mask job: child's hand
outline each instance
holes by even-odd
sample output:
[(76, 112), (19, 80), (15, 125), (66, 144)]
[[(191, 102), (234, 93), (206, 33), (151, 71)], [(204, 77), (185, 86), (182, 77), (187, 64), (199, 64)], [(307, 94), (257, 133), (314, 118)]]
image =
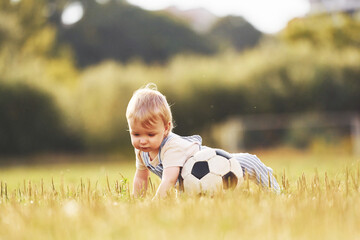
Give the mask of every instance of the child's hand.
[(139, 170), (137, 169), (135, 173), (134, 180), (134, 189), (133, 196), (137, 198), (138, 197), (145, 196), (148, 185), (149, 170)]
[(156, 198), (163, 198), (167, 196), (170, 189), (175, 186), (176, 183), (180, 172), (180, 167), (168, 167), (163, 170), (163, 174), (161, 182), (158, 188), (155, 196), (153, 199), (153, 200)]

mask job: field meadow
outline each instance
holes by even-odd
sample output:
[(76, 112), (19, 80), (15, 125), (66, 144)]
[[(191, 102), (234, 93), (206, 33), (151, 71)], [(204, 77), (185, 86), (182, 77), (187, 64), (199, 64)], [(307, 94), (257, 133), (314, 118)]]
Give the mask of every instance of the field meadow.
[[(258, 151), (254, 152), (264, 163), (273, 168), (279, 183), (282, 187), (282, 193), (277, 195), (246, 180), (238, 189), (219, 193), (213, 196), (191, 196), (172, 192), (167, 199), (151, 201), (159, 181), (153, 175), (147, 196), (143, 199), (134, 199), (130, 194), (133, 180), (134, 162), (131, 158), (119, 155), (105, 156), (82, 156), (44, 155), (31, 159), (35, 164), (6, 166), (0, 168), (1, 193), (0, 198), (0, 239), (139, 239), (328, 239), (360, 239), (360, 158), (353, 155), (329, 151), (325, 152), (301, 152), (293, 150), (281, 149), (272, 151)], [(35, 162), (44, 162), (47, 158), (50, 163), (45, 164)]]

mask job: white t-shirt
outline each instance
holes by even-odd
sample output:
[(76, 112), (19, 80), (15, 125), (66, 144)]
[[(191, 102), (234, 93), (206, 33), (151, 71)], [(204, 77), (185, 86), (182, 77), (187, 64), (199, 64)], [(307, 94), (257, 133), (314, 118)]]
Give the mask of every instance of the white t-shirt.
[[(200, 142), (192, 142), (185, 139), (175, 134), (162, 146), (160, 153), (149, 163), (155, 167), (159, 164), (159, 154), (164, 169), (169, 167), (173, 167), (177, 166), (182, 167), (187, 159), (188, 159), (200, 150)], [(142, 157), (142, 151), (135, 149), (136, 157), (136, 168), (140, 170), (145, 170), (147, 168)]]

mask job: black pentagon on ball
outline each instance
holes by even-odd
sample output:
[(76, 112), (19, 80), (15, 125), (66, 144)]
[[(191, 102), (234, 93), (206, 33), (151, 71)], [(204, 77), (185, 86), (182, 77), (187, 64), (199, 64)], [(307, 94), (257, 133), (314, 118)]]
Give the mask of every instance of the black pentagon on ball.
[(191, 174), (200, 180), (202, 178), (207, 174), (210, 172), (208, 162), (204, 161), (199, 161), (194, 164), (192, 169)]
[(228, 188), (234, 189), (236, 186), (238, 182), (238, 178), (236, 176), (233, 172), (229, 172), (222, 177), (223, 181), (223, 185), (224, 189), (230, 189)]

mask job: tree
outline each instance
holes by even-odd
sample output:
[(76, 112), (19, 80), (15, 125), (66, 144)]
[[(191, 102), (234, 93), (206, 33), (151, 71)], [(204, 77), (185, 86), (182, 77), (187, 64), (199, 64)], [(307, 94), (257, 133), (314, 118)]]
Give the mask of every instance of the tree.
[[(50, 9), (47, 0), (29, 0), (16, 2), (12, 2), (7, 0), (0, 0), (0, 20), (2, 23), (0, 26), (0, 66), (7, 66), (0, 69), (1, 76), (3, 81), (7, 79), (20, 79), (34, 82), (35, 79), (46, 78), (46, 81), (59, 80), (55, 65), (60, 64), (63, 72), (65, 66), (69, 74), (68, 78), (73, 78), (77, 71), (74, 67), (71, 53), (63, 46), (56, 42), (57, 31), (55, 26), (48, 22), (48, 16)], [(35, 68), (39, 70), (40, 76), (34, 73)], [(48, 73), (47, 77), (43, 73)], [(37, 63), (36, 67), (33, 66)]]
[(298, 18), (291, 21), (283, 32), (279, 35), (279, 39), (287, 43), (293, 44), (300, 42), (307, 42), (318, 47), (333, 47), (338, 48), (351, 47), (360, 48), (360, 21), (350, 15), (342, 13), (336, 13), (338, 14), (328, 15), (325, 14), (312, 16), (305, 18)]
[(70, 134), (71, 130), (66, 127), (65, 118), (58, 104), (63, 100), (61, 95), (66, 91), (67, 83), (72, 86), (76, 79), (77, 71), (74, 67), (70, 53), (56, 43), (56, 29), (47, 19), (49, 8), (48, 2), (44, 0), (29, 0), (17, 1), (0, 0), (0, 107), (0, 154), (27, 153), (35, 151), (64, 149), (65, 145), (70, 146), (74, 141), (78, 141), (75, 135)]
[(1, 114), (0, 119), (0, 154), (26, 154), (41, 151), (80, 149), (80, 143), (79, 139), (75, 140), (74, 136), (70, 136), (63, 122), (61, 113), (50, 95), (37, 89), (24, 84), (4, 84), (0, 82), (0, 110)]
[(99, 4), (94, 1), (87, 1), (83, 3), (85, 12), (84, 16), (80, 21), (73, 25), (65, 27), (57, 20), (60, 35), (59, 40), (63, 43), (69, 44), (75, 53), (78, 65), (82, 67), (89, 65), (98, 63), (106, 59), (112, 59), (124, 62), (136, 58), (144, 59), (147, 62), (164, 61), (174, 54), (185, 51), (209, 54), (213, 52), (212, 48), (209, 41), (193, 32), (189, 27), (166, 16), (158, 13), (151, 13), (121, 1), (110, 1), (105, 4)]
[(239, 51), (256, 46), (262, 36), (262, 33), (256, 29), (242, 17), (230, 16), (226, 16), (228, 17), (221, 18), (211, 29), (208, 35), (221, 47), (231, 47)]

